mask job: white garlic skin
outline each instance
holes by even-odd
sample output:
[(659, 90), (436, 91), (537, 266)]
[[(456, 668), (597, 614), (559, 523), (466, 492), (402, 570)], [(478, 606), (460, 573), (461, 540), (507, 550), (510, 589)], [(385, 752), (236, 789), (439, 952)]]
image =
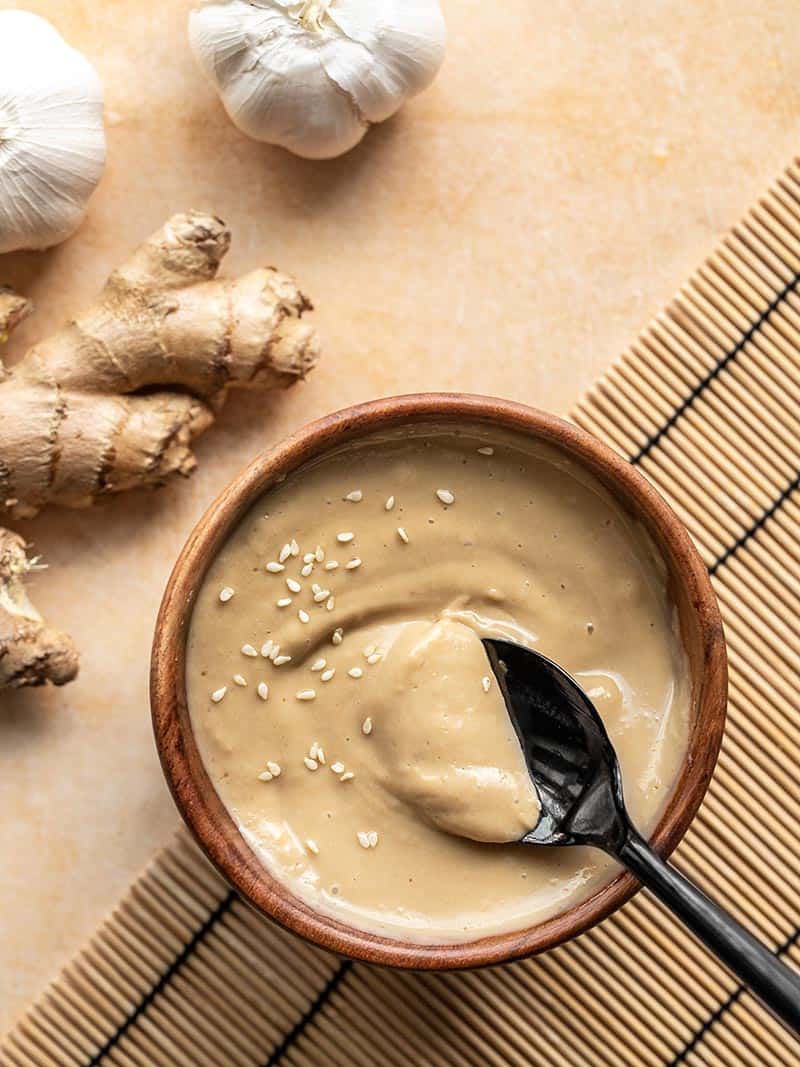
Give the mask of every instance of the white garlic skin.
[(216, 86), (230, 118), (241, 131), (254, 139), (281, 146), (305, 158), (321, 159), (339, 156), (360, 142), (370, 125), (388, 119), (406, 100), (425, 89), (436, 76), (445, 56), (446, 28), (438, 0), (246, 0), (205, 0), (190, 13), (189, 38), (198, 64)]
[(47, 20), (26, 11), (0, 10), (0, 254), (23, 249), (43, 249), (63, 241), (77, 229), (84, 217), (88, 200), (103, 173), (106, 151), (103, 123), (103, 89), (98, 76), (86, 58), (67, 44)]

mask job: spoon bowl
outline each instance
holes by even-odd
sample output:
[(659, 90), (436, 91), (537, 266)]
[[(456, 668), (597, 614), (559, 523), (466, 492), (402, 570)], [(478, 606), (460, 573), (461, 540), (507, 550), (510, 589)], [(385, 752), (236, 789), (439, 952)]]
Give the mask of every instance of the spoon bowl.
[(522, 839), (524, 843), (544, 845), (604, 845), (607, 840), (620, 840), (624, 833), (622, 782), (617, 757), (598, 712), (584, 692), (563, 669), (542, 654), (505, 640), (484, 639), (483, 644), (507, 707), (541, 805), (539, 821)]

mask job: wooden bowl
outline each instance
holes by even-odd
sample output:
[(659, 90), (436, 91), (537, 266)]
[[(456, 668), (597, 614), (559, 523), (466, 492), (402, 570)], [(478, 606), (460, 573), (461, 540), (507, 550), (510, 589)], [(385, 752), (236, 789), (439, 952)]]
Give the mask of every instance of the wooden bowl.
[(633, 876), (623, 872), (580, 904), (529, 928), (456, 944), (428, 945), (369, 934), (314, 910), (269, 873), (244, 839), (216, 793), (201, 760), (191, 726), (185, 686), (185, 649), (193, 605), (210, 562), (253, 502), (278, 479), (331, 448), (381, 429), (422, 422), (502, 426), (559, 448), (590, 470), (649, 532), (667, 564), (670, 595), (676, 605), (691, 672), (690, 736), (682, 770), (650, 842), (663, 855), (668, 855), (679, 842), (697, 812), (715, 766), (724, 727), (727, 683), (726, 655), (720, 615), (706, 569), (680, 521), (645, 478), (603, 443), (559, 418), (509, 401), (459, 394), (422, 394), (385, 399), (339, 411), (307, 426), (277, 446), (261, 454), (222, 492), (193, 530), (172, 572), (157, 619), (151, 666), (151, 704), (156, 741), (163, 769), (179, 810), (205, 853), (230, 884), (261, 913), (323, 948), (368, 962), (415, 969), (454, 969), (501, 963), (542, 952), (586, 931), (629, 899), (638, 888)]

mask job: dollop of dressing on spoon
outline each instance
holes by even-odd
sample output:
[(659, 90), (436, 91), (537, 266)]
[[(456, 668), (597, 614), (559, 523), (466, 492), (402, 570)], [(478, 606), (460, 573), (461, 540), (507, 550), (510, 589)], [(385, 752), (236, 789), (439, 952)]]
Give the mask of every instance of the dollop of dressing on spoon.
[(450, 834), (482, 842), (505, 843), (515, 841), (538, 823), (540, 804), (524, 763), (522, 752), (478, 634), (463, 623), (447, 618), (432, 623), (417, 621), (398, 626), (388, 647), (381, 685), (378, 718), (382, 725), (374, 740), (379, 758), (377, 776), (386, 790), (413, 809), (417, 817)]

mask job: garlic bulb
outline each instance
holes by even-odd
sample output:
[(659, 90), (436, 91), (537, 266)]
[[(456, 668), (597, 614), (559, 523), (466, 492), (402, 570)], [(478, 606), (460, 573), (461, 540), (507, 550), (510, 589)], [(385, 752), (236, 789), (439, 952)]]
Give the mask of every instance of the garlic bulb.
[(217, 87), (228, 114), (240, 130), (257, 140), (277, 144), (307, 158), (327, 158), (340, 155), (358, 144), (371, 124), (383, 121), (396, 112), (404, 101), (429, 86), (443, 62), (446, 31), (438, 0), (205, 0), (191, 12), (189, 26), (190, 41), (199, 65)]
[(105, 141), (103, 127), (103, 90), (97, 74), (86, 59), (67, 44), (46, 20), (25, 11), (0, 10), (0, 254), (20, 249), (42, 249), (62, 241), (77, 229), (85, 214), (87, 200), (101, 177), (105, 160)]

